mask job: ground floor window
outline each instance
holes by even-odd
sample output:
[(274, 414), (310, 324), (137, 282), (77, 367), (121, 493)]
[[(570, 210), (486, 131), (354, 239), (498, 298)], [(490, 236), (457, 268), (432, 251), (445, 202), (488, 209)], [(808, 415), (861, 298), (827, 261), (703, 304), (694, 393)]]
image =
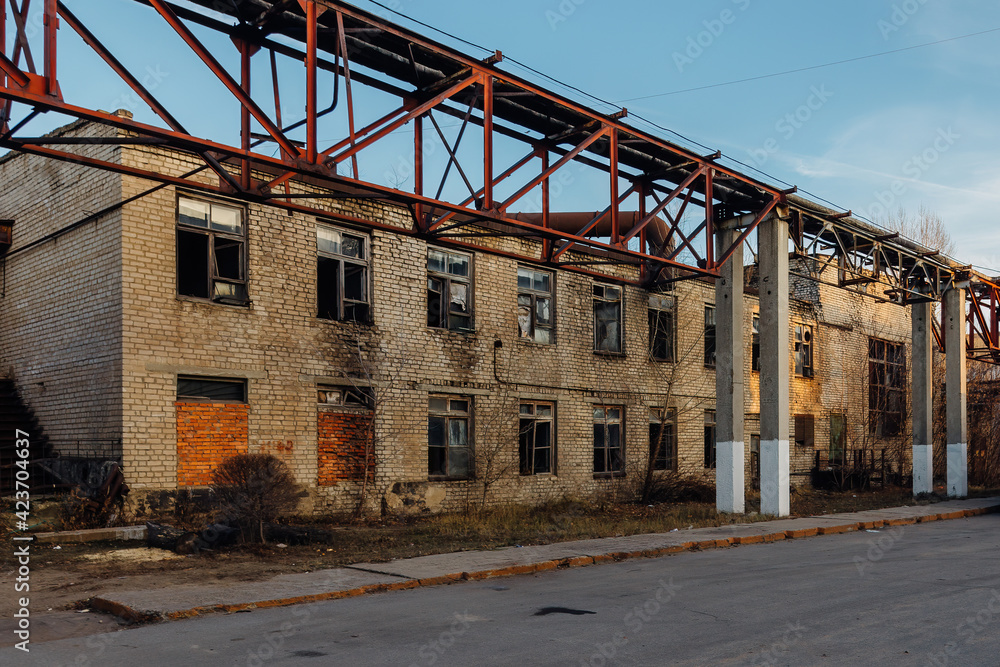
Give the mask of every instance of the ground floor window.
[(677, 470), (676, 442), (675, 415), (673, 408), (667, 412), (665, 418), (662, 409), (651, 409), (649, 415), (649, 435), (650, 461), (654, 470)]
[(472, 413), (472, 397), (430, 396), (428, 408), (428, 475), (435, 478), (466, 479), (472, 477), (472, 464), (470, 432)]
[(716, 468), (716, 414), (714, 410), (706, 410), (704, 416), (704, 468)]
[(519, 408), (519, 467), (522, 475), (549, 473), (553, 472), (554, 431), (553, 426), (555, 406), (550, 403), (522, 402)]
[(623, 440), (622, 433), (623, 419), (623, 408), (616, 406), (594, 406), (593, 414), (594, 473), (600, 475), (609, 475), (624, 472)]

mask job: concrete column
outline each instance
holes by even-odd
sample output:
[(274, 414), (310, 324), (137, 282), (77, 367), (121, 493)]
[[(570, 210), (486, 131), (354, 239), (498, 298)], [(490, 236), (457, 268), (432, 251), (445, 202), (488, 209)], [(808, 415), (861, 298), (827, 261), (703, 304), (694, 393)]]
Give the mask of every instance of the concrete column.
[(944, 338), (946, 353), (946, 376), (947, 472), (947, 492), (949, 497), (964, 497), (968, 495), (967, 476), (967, 448), (966, 371), (966, 296), (964, 288), (946, 290), (943, 301), (944, 315)]
[(761, 513), (787, 517), (790, 512), (789, 483), (789, 391), (790, 377), (789, 318), (788, 229), (786, 222), (772, 217), (757, 226), (760, 268), (759, 298), (760, 302), (760, 405), (761, 431), (760, 454), (761, 488)]
[(932, 303), (920, 303), (910, 306), (912, 331), (911, 364), (913, 455), (913, 494), (933, 493), (932, 366)]
[[(716, 282), (716, 494), (717, 511), (743, 514), (745, 507), (744, 452), (744, 305), (743, 292), (744, 278), (741, 246), (721, 268), (720, 277)], [(728, 249), (738, 236), (735, 225), (727, 225), (717, 232), (719, 255)]]

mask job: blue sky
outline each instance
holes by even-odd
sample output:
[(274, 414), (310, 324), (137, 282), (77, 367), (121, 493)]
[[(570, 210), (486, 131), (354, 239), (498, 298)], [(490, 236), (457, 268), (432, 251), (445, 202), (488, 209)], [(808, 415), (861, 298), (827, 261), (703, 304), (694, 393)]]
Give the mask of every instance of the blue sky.
[[(685, 146), (700, 143), (845, 208), (872, 217), (902, 207), (914, 214), (922, 206), (940, 215), (956, 242), (956, 259), (1000, 272), (1000, 227), (994, 222), (1000, 198), (1000, 82), (1000, 30), (958, 39), (953, 38), (1000, 28), (1000, 4), (986, 1), (904, 0), (840, 0), (834, 3), (805, 0), (703, 0), (699, 2), (613, 2), (609, 0), (510, 0), (488, 3), (448, 0), (383, 0), (402, 13), (517, 60), (681, 134), (658, 133)], [(234, 105), (151, 10), (129, 0), (65, 0), (66, 4), (169, 105), (194, 134), (233, 141)], [(61, 32), (61, 76), (67, 101), (107, 109), (130, 107), (142, 121), (153, 119), (64, 26)], [(901, 49), (897, 53), (730, 85), (702, 87)], [(406, 25), (407, 21), (365, 0), (354, 3)], [(477, 56), (483, 53), (434, 32), (428, 35)], [(302, 65), (282, 64), (283, 77), (299, 79)], [(287, 90), (286, 115), (293, 118), (299, 101)], [(236, 52), (206, 33), (198, 33), (225, 54)], [(536, 80), (508, 59), (501, 67)], [(32, 128), (41, 132), (62, 121), (41, 120)], [(589, 100), (595, 108), (606, 112), (611, 107)], [(581, 95), (548, 85), (581, 101)], [(261, 67), (261, 85), (266, 84), (267, 67)], [(628, 121), (648, 130), (634, 115)], [(223, 56), (225, 64), (235, 66), (235, 58)], [(912, 46), (950, 40), (920, 49)], [(371, 99), (372, 108), (387, 102)]]

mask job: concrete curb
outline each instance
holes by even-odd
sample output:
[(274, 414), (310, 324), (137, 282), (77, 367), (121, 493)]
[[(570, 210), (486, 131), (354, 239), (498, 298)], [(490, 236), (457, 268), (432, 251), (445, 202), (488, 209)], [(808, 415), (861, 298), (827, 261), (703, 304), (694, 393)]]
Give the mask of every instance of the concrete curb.
[(132, 526), (53, 532), (37, 533), (33, 534), (34, 542), (38, 544), (59, 544), (82, 543), (98, 541), (116, 541), (147, 540), (147, 526)]
[(90, 601), (91, 607), (110, 613), (130, 622), (142, 623), (189, 618), (220, 612), (229, 613), (354, 597), (362, 595), (511, 576), (610, 563), (639, 558), (655, 558), (684, 552), (772, 542), (789, 539), (802, 539), (811, 537), (963, 518), (1000, 512), (1000, 504), (988, 507), (968, 509), (914, 517), (854, 522), (831, 526), (815, 527), (754, 535), (686, 542), (680, 545), (661, 548), (554, 559), (494, 569), (461, 572), (418, 579), (406, 579), (396, 582), (371, 584), (349, 589), (236, 604), (214, 604), (167, 612), (136, 609), (108, 598), (96, 597)]

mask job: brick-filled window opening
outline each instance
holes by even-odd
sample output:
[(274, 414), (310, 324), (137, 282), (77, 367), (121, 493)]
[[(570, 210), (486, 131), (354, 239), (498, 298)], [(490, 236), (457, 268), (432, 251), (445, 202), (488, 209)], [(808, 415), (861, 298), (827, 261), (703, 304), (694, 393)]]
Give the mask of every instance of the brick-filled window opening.
[(872, 338), (869, 341), (869, 433), (878, 436), (896, 436), (901, 434), (904, 420), (906, 370), (904, 349), (903, 345)]
[(320, 385), (317, 388), (317, 401), (320, 406), (330, 406), (371, 409), (374, 407), (374, 400), (373, 391), (367, 387)]
[(704, 468), (716, 468), (716, 412), (713, 410), (706, 410), (704, 414)]
[(810, 325), (796, 324), (794, 327), (794, 359), (795, 367), (794, 371), (796, 376), (807, 377), (813, 377), (814, 373), (813, 358), (813, 331)]
[(705, 305), (704, 310), (704, 365), (707, 367), (715, 367), (716, 363), (716, 308), (712, 305)]
[(363, 234), (350, 232), (321, 225), (316, 228), (317, 244), (317, 305), (319, 318), (344, 321), (370, 322), (369, 270), (370, 252), (369, 236)]
[(231, 379), (179, 376), (177, 380), (177, 397), (178, 401), (243, 403), (247, 402), (247, 383), (245, 379)]
[(433, 249), (428, 250), (428, 276), (427, 280), (428, 298), (428, 326), (458, 331), (473, 331), (472, 308), (472, 257), (465, 254)]
[(610, 406), (596, 406), (593, 411), (594, 475), (619, 475), (624, 473), (623, 430), (623, 408)]
[(248, 301), (246, 270), (246, 227), (243, 208), (181, 196), (178, 199), (177, 235), (177, 287), (179, 295), (205, 299), (232, 305), (246, 305)]
[(828, 457), (829, 464), (841, 464), (845, 461), (846, 453), (846, 416), (842, 414), (834, 414), (830, 416), (830, 439)]
[(598, 352), (622, 353), (622, 289), (616, 286), (595, 284), (593, 288), (594, 336), (594, 350)]
[(657, 361), (671, 362), (675, 361), (675, 314), (673, 297), (662, 295), (649, 295), (648, 304), (649, 336), (650, 352), (651, 358)]
[(814, 446), (814, 416), (810, 414), (794, 415), (794, 441), (796, 446), (810, 448)]
[(520, 474), (525, 475), (552, 473), (554, 460), (554, 405), (550, 403), (521, 402), (519, 408), (519, 458)]
[(469, 479), (472, 475), (471, 427), (472, 413), (472, 399), (468, 397), (433, 396), (429, 398), (428, 431), (428, 475), (433, 478), (456, 479)]
[(668, 410), (665, 418), (662, 409), (650, 409), (649, 414), (649, 437), (650, 461), (654, 470), (676, 470), (677, 464), (676, 430), (675, 425), (676, 416), (673, 409)]
[(754, 314), (752, 318), (751, 354), (751, 371), (760, 372), (760, 322), (759, 315)]
[(537, 270), (529, 267), (518, 267), (517, 275), (518, 283), (517, 310), (518, 332), (521, 339), (549, 345), (554, 342), (553, 330), (554, 326), (553, 276), (551, 272)]

